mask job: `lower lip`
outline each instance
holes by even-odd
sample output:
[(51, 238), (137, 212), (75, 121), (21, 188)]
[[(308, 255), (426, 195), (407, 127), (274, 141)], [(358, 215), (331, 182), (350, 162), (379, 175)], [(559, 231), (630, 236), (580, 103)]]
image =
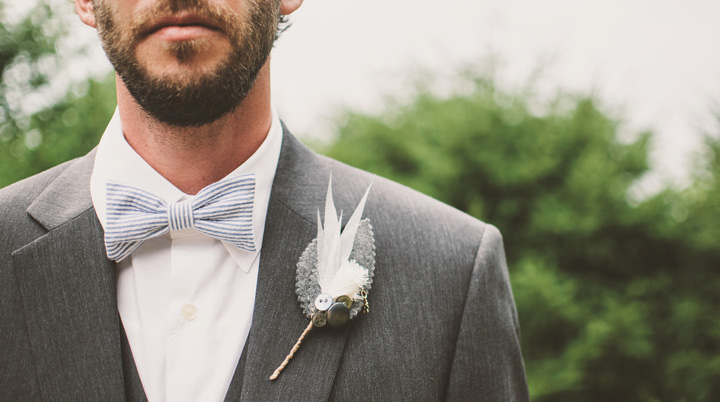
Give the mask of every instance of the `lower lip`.
[(170, 26), (164, 27), (153, 33), (162, 39), (168, 41), (187, 41), (204, 37), (214, 32), (214, 30), (203, 26), (193, 25), (188, 26)]

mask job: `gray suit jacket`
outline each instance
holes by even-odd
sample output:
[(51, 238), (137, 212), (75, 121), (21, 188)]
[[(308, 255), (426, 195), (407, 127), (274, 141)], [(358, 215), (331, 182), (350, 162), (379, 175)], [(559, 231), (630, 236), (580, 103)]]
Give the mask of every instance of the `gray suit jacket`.
[[(267, 380), (307, 325), (295, 295), (295, 269), (299, 256), (316, 234), (316, 210), (323, 206), (328, 178), (332, 170), (336, 207), (352, 212), (371, 179), (371, 175), (311, 152), (286, 131), (268, 210), (251, 331), (227, 400), (296, 401), (472, 400), (477, 401), (523, 401), (529, 399), (519, 344), (519, 329), (500, 235), (497, 229), (423, 195), (387, 180), (376, 178), (365, 211), (375, 230), (376, 262), (374, 282), (369, 297), (371, 311), (340, 328), (314, 328), (277, 382)], [(94, 157), (92, 153), (0, 190), (0, 401), (122, 401), (144, 393), (136, 380), (134, 386), (122, 359), (122, 330), (116, 304), (115, 265), (104, 253), (103, 234), (90, 200), (89, 183)]]

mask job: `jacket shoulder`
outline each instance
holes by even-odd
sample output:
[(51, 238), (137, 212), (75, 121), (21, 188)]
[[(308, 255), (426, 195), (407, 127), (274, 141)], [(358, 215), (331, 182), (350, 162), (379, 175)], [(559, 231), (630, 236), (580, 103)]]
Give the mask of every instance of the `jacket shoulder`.
[(73, 159), (27, 178), (0, 189), (0, 208), (6, 211), (20, 208), (23, 212), (41, 192), (77, 159)]
[[(378, 225), (400, 229), (406, 234), (414, 233), (426, 240), (445, 237), (457, 238), (458, 241), (476, 241), (475, 249), (486, 225), (478, 219), (408, 187), (314, 152), (305, 146), (286, 129), (283, 144), (283, 151), (281, 155), (271, 197), (283, 203), (311, 224), (315, 224), (317, 211), (324, 205), (329, 178), (332, 178), (333, 196), (338, 212), (344, 211), (343, 218), (347, 220), (371, 182), (372, 186), (363, 216), (369, 218), (374, 226)], [(476, 234), (476, 236), (460, 235), (464, 232)]]
[(386, 222), (410, 231), (422, 233), (423, 237), (457, 241), (462, 242), (468, 241), (477, 247), (486, 228), (490, 225), (455, 208), (420, 192), (393, 181), (331, 159), (320, 156), (332, 164), (333, 187), (343, 189), (352, 188), (348, 191), (354, 194), (355, 202), (360, 198), (368, 185), (372, 185), (366, 209), (368, 216), (373, 221)]
[(6, 252), (10, 252), (23, 245), (46, 232), (45, 228), (29, 215), (27, 211), (32, 204), (43, 192), (53, 182), (74, 162), (72, 160), (0, 189), (0, 208), (3, 212), (0, 216), (0, 250), (4, 250), (0, 256), (0, 260), (5, 257)]

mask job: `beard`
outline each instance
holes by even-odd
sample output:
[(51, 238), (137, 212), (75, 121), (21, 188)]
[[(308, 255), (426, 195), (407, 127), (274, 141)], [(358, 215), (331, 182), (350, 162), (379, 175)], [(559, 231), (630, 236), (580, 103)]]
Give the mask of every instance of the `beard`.
[[(110, 4), (105, 0), (93, 0), (99, 36), (107, 56), (132, 96), (143, 110), (158, 121), (172, 126), (185, 127), (202, 126), (215, 121), (236, 109), (248, 95), (273, 46), (280, 16), (279, 1), (247, 0), (247, 17), (243, 20), (234, 10), (217, 5), (211, 6), (202, 0), (162, 0), (150, 8), (134, 15), (127, 28), (119, 29)], [(181, 11), (189, 11), (211, 21), (219, 31), (226, 35), (230, 43), (230, 51), (211, 69), (191, 73), (186, 76), (166, 74), (154, 75), (137, 59), (137, 47), (149, 34), (154, 21), (162, 17), (174, 14)], [(173, 55), (180, 64), (190, 63), (208, 44), (204, 38), (186, 41), (165, 43), (164, 50)]]

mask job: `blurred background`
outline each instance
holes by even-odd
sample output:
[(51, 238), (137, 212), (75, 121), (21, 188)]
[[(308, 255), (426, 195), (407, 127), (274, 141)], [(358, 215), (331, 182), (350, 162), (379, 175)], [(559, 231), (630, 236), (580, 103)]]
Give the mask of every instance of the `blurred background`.
[[(532, 398), (536, 401), (720, 401), (720, 395), (720, 117), (720, 2), (709, 0), (607, 0), (603, 1), (531, 0), (362, 1), (308, 0), (292, 18), (293, 25), (279, 40), (272, 56), (274, 104), (292, 131), (319, 152), (401, 182), (498, 226), (504, 235), (513, 288), (521, 321), (523, 350)], [(0, 188), (94, 148), (115, 107), (113, 76), (93, 31), (79, 23), (68, 0), (32, 0), (24, 2), (0, 2)]]

